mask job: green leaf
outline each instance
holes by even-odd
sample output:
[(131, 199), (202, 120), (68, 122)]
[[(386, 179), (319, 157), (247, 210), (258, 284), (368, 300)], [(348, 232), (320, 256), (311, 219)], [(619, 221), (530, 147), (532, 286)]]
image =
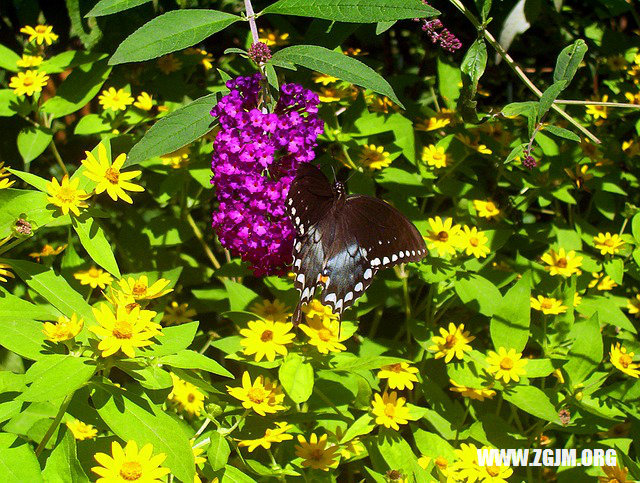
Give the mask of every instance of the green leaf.
[(431, 18), (441, 13), (427, 5), (423, 4), (420, 0), (280, 0), (265, 9), (262, 13), (273, 13), (318, 18), (342, 22), (367, 23), (382, 22), (418, 18)]
[(526, 371), (526, 377), (529, 378), (541, 377), (545, 377), (551, 374), (555, 369), (550, 359), (527, 359), (527, 363), (525, 367)]
[(570, 83), (578, 69), (587, 51), (587, 46), (583, 39), (578, 39), (575, 43), (562, 50), (562, 51), (558, 57), (553, 75), (554, 83), (562, 80), (566, 81), (567, 85)]
[(605, 273), (613, 279), (617, 284), (621, 285), (623, 284), (624, 268), (624, 261), (620, 258), (614, 258), (607, 261), (603, 264)]
[(631, 227), (633, 236), (635, 240), (639, 245), (640, 243), (640, 213), (636, 213), (633, 217), (631, 221)]
[(333, 76), (345, 81), (373, 91), (386, 96), (400, 106), (404, 107), (387, 81), (367, 65), (354, 58), (348, 56), (340, 52), (333, 51), (320, 46), (308, 45), (297, 45), (277, 51), (270, 61), (276, 65), (280, 62), (296, 64), (321, 73)]
[(516, 102), (505, 105), (502, 110), (502, 114), (507, 117), (513, 117), (521, 115), (530, 118), (535, 118), (537, 111), (538, 103), (533, 101), (528, 101), (524, 102)]
[(462, 78), (463, 84), (458, 102), (458, 110), (466, 122), (476, 123), (479, 121), (476, 109), (477, 102), (474, 99), (476, 95), (478, 82), (485, 70), (488, 56), (487, 52), (486, 45), (483, 39), (476, 39), (467, 52), (462, 62), (461, 66)]
[(205, 371), (214, 374), (226, 377), (233, 378), (234, 376), (217, 362), (197, 352), (190, 350), (181, 350), (179, 352), (165, 356), (159, 359), (160, 363), (174, 367), (186, 369), (196, 369)]
[(384, 366), (404, 362), (411, 364), (412, 362), (406, 359), (396, 357), (384, 356), (359, 357), (352, 354), (345, 353), (336, 355), (332, 361), (336, 364), (329, 370), (336, 371), (342, 371), (351, 372), (363, 370), (369, 370), (378, 369)]
[(58, 482), (71, 481), (74, 483), (90, 482), (81, 466), (77, 456), (76, 441), (71, 431), (64, 427), (60, 432), (56, 443), (51, 453), (47, 459), (42, 475), (47, 482), (60, 481)]
[(22, 444), (15, 447), (0, 448), (0, 471), (3, 483), (38, 483), (43, 481), (40, 465), (30, 444)]
[(72, 316), (74, 312), (80, 317), (84, 318), (85, 326), (89, 323), (95, 322), (95, 318), (89, 305), (80, 294), (75, 291), (62, 276), (56, 274), (51, 268), (47, 268), (35, 263), (19, 260), (3, 260), (9, 263), (19, 277), (31, 288), (37, 292), (62, 313), (68, 317)]
[(0, 317), (0, 346), (25, 358), (33, 360), (40, 360), (43, 356), (44, 342), (43, 325), (42, 323), (28, 319), (24, 316), (11, 317), (5, 312), (3, 303), (2, 315)]
[(449, 64), (443, 60), (442, 56), (438, 56), (437, 61), (438, 87), (438, 91), (443, 98), (448, 108), (452, 109), (456, 108), (456, 103), (460, 95), (460, 91), (462, 83), (462, 77), (460, 69), (455, 65)]
[(494, 314), (490, 324), (490, 330), (491, 338), (495, 348), (504, 347), (507, 349), (512, 348), (518, 352), (522, 352), (529, 338), (529, 333), (531, 306), (530, 301), (531, 292), (530, 288), (531, 280), (531, 274), (528, 270), (519, 281), (512, 287), (508, 290)]
[(559, 95), (566, 87), (568, 83), (566, 80), (559, 80), (553, 84), (543, 92), (539, 102), (537, 116), (539, 122), (542, 118), (549, 110)]
[(614, 300), (610, 298), (602, 296), (593, 296), (583, 299), (582, 303), (575, 310), (585, 316), (590, 317), (597, 312), (598, 316), (605, 323), (614, 327), (619, 327), (635, 334), (637, 330), (622, 311)]
[(389, 468), (399, 469), (400, 468), (410, 471), (415, 471), (414, 467), (418, 467), (417, 459), (411, 447), (403, 437), (398, 433), (386, 428), (380, 428), (376, 441), (377, 449)]
[(116, 366), (128, 374), (134, 379), (139, 382), (142, 387), (153, 390), (160, 390), (169, 388), (173, 386), (173, 381), (169, 373), (162, 368), (156, 365), (142, 366), (136, 362), (125, 360), (116, 361)]
[(87, 64), (76, 67), (57, 89), (56, 96), (48, 100), (42, 105), (41, 110), (57, 118), (70, 114), (82, 108), (92, 99), (97, 95), (112, 69), (107, 64), (106, 59), (92, 64)]
[(541, 390), (534, 386), (518, 385), (503, 392), (504, 399), (526, 412), (544, 420), (552, 422), (558, 422), (558, 415), (556, 410), (547, 395)]
[(47, 73), (59, 73), (77, 66), (95, 62), (105, 58), (108, 54), (85, 52), (86, 51), (70, 50), (54, 56), (44, 61), (38, 68), (39, 71)]
[(476, 274), (466, 274), (465, 278), (458, 279), (454, 283), (454, 288), (463, 303), (483, 314), (490, 317), (502, 303), (502, 297), (499, 290), (488, 280)]
[(365, 413), (359, 418), (351, 424), (350, 424), (340, 440), (340, 444), (350, 441), (358, 436), (371, 434), (372, 431), (375, 426), (374, 418), (369, 413)]
[(20, 56), (10, 49), (4, 45), (0, 44), (0, 68), (14, 72), (18, 71), (17, 61), (20, 60)]
[(85, 135), (108, 132), (112, 130), (110, 123), (99, 115), (97, 114), (90, 114), (81, 118), (74, 130), (74, 134), (81, 135)]
[(166, 327), (162, 329), (163, 335), (157, 338), (158, 342), (149, 347), (146, 353), (151, 356), (158, 357), (176, 353), (188, 347), (194, 339), (199, 323), (196, 321), (171, 327)]
[(53, 134), (51, 130), (40, 126), (27, 126), (20, 131), (17, 137), (17, 144), (18, 150), (25, 163), (28, 163), (37, 158), (48, 146), (53, 138)]
[(214, 471), (218, 471), (226, 466), (231, 451), (228, 443), (223, 435), (216, 431), (212, 431), (210, 438), (210, 443), (207, 450), (207, 454), (208, 460)]
[(235, 467), (230, 465), (225, 465), (224, 473), (220, 481), (222, 483), (253, 483), (257, 481), (250, 477)]
[(580, 142), (581, 138), (578, 135), (567, 129), (552, 125), (544, 126), (543, 130), (552, 134), (558, 137), (570, 140), (576, 142)]
[(43, 305), (37, 305), (12, 294), (2, 287), (0, 287), (0, 305), (2, 308), (1, 318), (26, 318), (40, 320), (53, 320), (61, 314), (51, 307)]
[(209, 132), (212, 128), (213, 119), (210, 114), (210, 110), (214, 107), (217, 102), (215, 93), (200, 98), (178, 109), (159, 120), (148, 130), (140, 141), (131, 148), (125, 166), (137, 164), (150, 158), (163, 155), (174, 151), (188, 144)]
[(129, 9), (149, 2), (152, 0), (100, 0), (85, 16), (85, 18), (90, 17), (95, 17), (109, 15)]
[(10, 117), (16, 114), (19, 101), (18, 97), (15, 94), (12, 89), (0, 89), (0, 117)]
[(124, 441), (135, 440), (140, 448), (150, 442), (153, 446), (154, 454), (164, 453), (168, 456), (162, 466), (168, 467), (175, 476), (184, 482), (192, 482), (195, 474), (195, 465), (193, 453), (187, 436), (180, 423), (163, 411), (150, 404), (147, 400), (128, 394), (123, 391), (117, 393), (114, 387), (113, 395), (100, 388), (91, 396), (95, 407), (102, 419), (115, 434)]
[(198, 9), (187, 9), (170, 11), (151, 20), (126, 38), (118, 47), (109, 61), (110, 66), (130, 62), (138, 62), (156, 58), (168, 53), (184, 49), (199, 43), (215, 33), (240, 20), (240, 16), (214, 10)]
[(98, 222), (92, 217), (85, 215), (81, 217), (71, 217), (73, 227), (78, 235), (82, 245), (93, 260), (99, 265), (119, 279), (121, 275), (111, 247), (111, 246)]
[(563, 367), (564, 371), (568, 374), (572, 386), (575, 387), (586, 379), (592, 371), (596, 369), (602, 360), (603, 356), (603, 344), (598, 314), (594, 314), (590, 319), (575, 322), (569, 336), (574, 341), (567, 355), (568, 359), (567, 363)]
[(47, 180), (36, 175), (31, 173), (17, 170), (13, 169), (7, 169), (11, 173), (37, 189), (44, 192), (46, 191)]
[(91, 359), (84, 357), (77, 357), (69, 355), (55, 354), (44, 356), (32, 365), (26, 373), (26, 382), (31, 384), (20, 397), (23, 400), (36, 402), (49, 401), (64, 397), (74, 392), (85, 384), (95, 372), (96, 367)]
[(49, 203), (46, 194), (38, 191), (30, 190), (21, 190), (9, 188), (0, 190), (0, 205), (2, 208), (0, 211), (0, 237), (4, 237), (12, 233), (12, 229), (19, 217), (24, 214), (35, 229), (39, 229), (52, 221), (54, 212), (46, 207)]
[(289, 353), (282, 364), (279, 369), (279, 379), (284, 389), (291, 399), (297, 403), (302, 403), (308, 400), (313, 391), (314, 381), (314, 370), (310, 363), (305, 362), (303, 357), (295, 353)]
[(224, 284), (227, 290), (231, 311), (244, 311), (251, 303), (261, 299), (255, 292), (241, 284), (230, 280), (224, 280)]

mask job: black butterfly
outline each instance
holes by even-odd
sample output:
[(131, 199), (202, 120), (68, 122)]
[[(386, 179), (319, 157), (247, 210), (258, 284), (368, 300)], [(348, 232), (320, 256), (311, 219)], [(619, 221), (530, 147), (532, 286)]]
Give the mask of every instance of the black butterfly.
[(337, 182), (331, 185), (320, 169), (309, 163), (304, 163), (299, 166), (289, 191), (286, 204), (287, 212), (297, 232), (293, 253), (293, 270), (295, 274), (295, 286), (302, 295), (293, 315), (293, 323), (297, 325), (301, 320), (301, 305), (312, 300), (317, 286), (322, 286), (321, 303), (330, 305), (334, 313), (340, 314), (357, 300), (369, 286), (378, 270), (405, 262), (417, 262), (426, 255), (425, 241), (416, 228), (403, 214), (382, 200), (364, 195), (346, 195), (344, 184)]

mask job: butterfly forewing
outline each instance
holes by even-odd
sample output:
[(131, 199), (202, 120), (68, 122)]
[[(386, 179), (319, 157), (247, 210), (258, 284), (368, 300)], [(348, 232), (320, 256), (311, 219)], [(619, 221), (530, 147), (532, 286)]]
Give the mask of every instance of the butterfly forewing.
[(310, 229), (320, 221), (331, 208), (334, 198), (331, 187), (327, 179), (318, 168), (308, 163), (303, 163), (298, 168), (294, 179), (291, 185), (286, 202), (287, 213), (295, 227), (299, 237), (305, 236)]

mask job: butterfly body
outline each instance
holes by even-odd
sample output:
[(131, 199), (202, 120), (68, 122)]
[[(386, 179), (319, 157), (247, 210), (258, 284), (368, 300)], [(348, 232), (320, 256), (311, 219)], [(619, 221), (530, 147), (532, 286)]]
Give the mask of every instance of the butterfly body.
[(425, 241), (413, 224), (397, 210), (382, 200), (364, 195), (347, 195), (344, 185), (338, 182), (332, 185), (318, 168), (308, 163), (302, 163), (298, 168), (286, 202), (287, 212), (297, 232), (293, 253), (294, 284), (300, 293), (300, 300), (294, 312), (293, 321), (296, 326), (301, 320), (301, 306), (312, 299), (318, 286), (323, 288), (321, 302), (340, 315), (360, 297), (371, 283), (378, 270), (401, 263), (421, 260), (426, 253)]

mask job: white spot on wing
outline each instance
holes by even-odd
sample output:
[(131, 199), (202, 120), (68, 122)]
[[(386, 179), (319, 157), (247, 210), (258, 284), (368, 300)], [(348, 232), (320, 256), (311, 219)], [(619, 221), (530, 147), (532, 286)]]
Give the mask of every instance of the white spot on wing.
[(335, 310), (341, 312), (343, 308), (343, 300), (341, 299), (335, 303)]
[(363, 282), (359, 282), (355, 285), (354, 290), (357, 292), (362, 292), (364, 288), (364, 287), (362, 283)]
[(344, 301), (347, 302), (351, 301), (353, 298), (353, 291), (352, 293), (351, 291), (347, 293), (344, 298)]
[(302, 259), (296, 259), (294, 262), (294, 267), (296, 268), (300, 268)]
[(395, 262), (398, 258), (399, 257), (395, 254), (393, 254), (391, 260), (393, 262)]
[(305, 279), (305, 275), (301, 273), (297, 276), (296, 281), (301, 283), (304, 284)]
[(372, 270), (369, 268), (368, 267), (364, 273), (364, 278), (367, 279), (371, 278), (373, 274)]
[(330, 293), (325, 297), (325, 301), (328, 302), (333, 302), (335, 305), (337, 298), (335, 293), (334, 293)]
[(386, 265), (390, 263), (390, 262), (389, 258), (385, 256), (382, 261), (383, 265)]

